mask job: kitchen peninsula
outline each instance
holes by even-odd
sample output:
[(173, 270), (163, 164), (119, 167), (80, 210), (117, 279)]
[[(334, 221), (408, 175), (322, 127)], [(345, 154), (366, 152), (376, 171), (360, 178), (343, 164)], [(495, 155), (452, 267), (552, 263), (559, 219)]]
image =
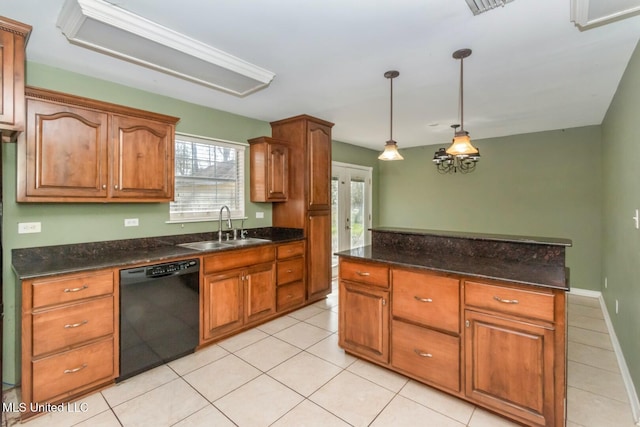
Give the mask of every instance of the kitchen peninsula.
[(339, 252), (339, 345), (346, 351), (527, 425), (538, 426), (563, 426), (565, 422), (566, 376), (566, 293), (569, 289), (569, 271), (565, 265), (565, 248), (571, 246), (571, 241), (564, 239), (495, 235), (396, 228), (373, 228), (371, 246)]

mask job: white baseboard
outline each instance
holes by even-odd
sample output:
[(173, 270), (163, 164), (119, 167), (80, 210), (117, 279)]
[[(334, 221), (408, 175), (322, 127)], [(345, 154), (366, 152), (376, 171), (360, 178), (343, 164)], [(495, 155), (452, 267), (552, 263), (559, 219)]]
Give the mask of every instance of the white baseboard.
[(601, 292), (576, 288), (572, 288), (569, 293), (574, 295), (581, 296), (592, 297), (598, 299), (603, 313), (604, 318), (619, 366), (628, 395), (631, 407), (633, 417), (637, 425), (640, 426), (640, 401), (637, 394), (620, 345), (608, 312), (607, 307)]

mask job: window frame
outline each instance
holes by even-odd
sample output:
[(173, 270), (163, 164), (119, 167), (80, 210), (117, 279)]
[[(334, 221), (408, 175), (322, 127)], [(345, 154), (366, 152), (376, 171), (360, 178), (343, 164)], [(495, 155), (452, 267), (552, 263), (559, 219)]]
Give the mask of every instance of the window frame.
[[(247, 149), (250, 144), (216, 138), (177, 132), (176, 132), (174, 140), (174, 149), (177, 148), (178, 142), (181, 141), (209, 145), (216, 147), (228, 148), (236, 150), (236, 190), (239, 194), (235, 195), (237, 202), (237, 207), (230, 206), (231, 214), (231, 219), (245, 219), (247, 195), (246, 186), (247, 181), (246, 164)], [(178, 181), (181, 177), (178, 173), (178, 169), (174, 163), (175, 172), (174, 181), (174, 201), (169, 202), (169, 219), (166, 223), (175, 223), (198, 222), (218, 221), (219, 217), (219, 210), (222, 205), (218, 202), (215, 203), (215, 207), (211, 210), (204, 212), (200, 215), (196, 213), (190, 214), (186, 212), (175, 212), (173, 209), (180, 187)], [(175, 162), (179, 160), (176, 149)]]

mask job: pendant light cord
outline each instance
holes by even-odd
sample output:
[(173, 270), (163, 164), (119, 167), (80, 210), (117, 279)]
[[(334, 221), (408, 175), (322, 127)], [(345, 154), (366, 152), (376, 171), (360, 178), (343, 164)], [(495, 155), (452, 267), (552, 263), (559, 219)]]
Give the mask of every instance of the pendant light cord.
[(393, 132), (393, 77), (391, 77), (390, 80), (390, 141), (394, 140), (392, 136)]
[(459, 101), (460, 113), (460, 128), (461, 132), (464, 131), (464, 111), (463, 78), (463, 63), (464, 59), (462, 56), (460, 59), (460, 97)]

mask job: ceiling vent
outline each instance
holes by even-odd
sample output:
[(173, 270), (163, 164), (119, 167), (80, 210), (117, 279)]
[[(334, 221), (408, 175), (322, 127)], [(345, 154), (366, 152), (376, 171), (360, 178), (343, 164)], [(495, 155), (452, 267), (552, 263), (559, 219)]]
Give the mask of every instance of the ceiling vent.
[(619, 20), (640, 14), (640, 0), (571, 0), (571, 21), (581, 30), (585, 30)]
[(275, 74), (229, 54), (102, 0), (66, 0), (58, 19), (57, 25), (70, 42), (206, 86), (239, 96), (247, 95), (269, 85)]
[(508, 3), (512, 2), (514, 0), (466, 0), (467, 3), (474, 15), (477, 15), (488, 11), (497, 7), (501, 7)]

